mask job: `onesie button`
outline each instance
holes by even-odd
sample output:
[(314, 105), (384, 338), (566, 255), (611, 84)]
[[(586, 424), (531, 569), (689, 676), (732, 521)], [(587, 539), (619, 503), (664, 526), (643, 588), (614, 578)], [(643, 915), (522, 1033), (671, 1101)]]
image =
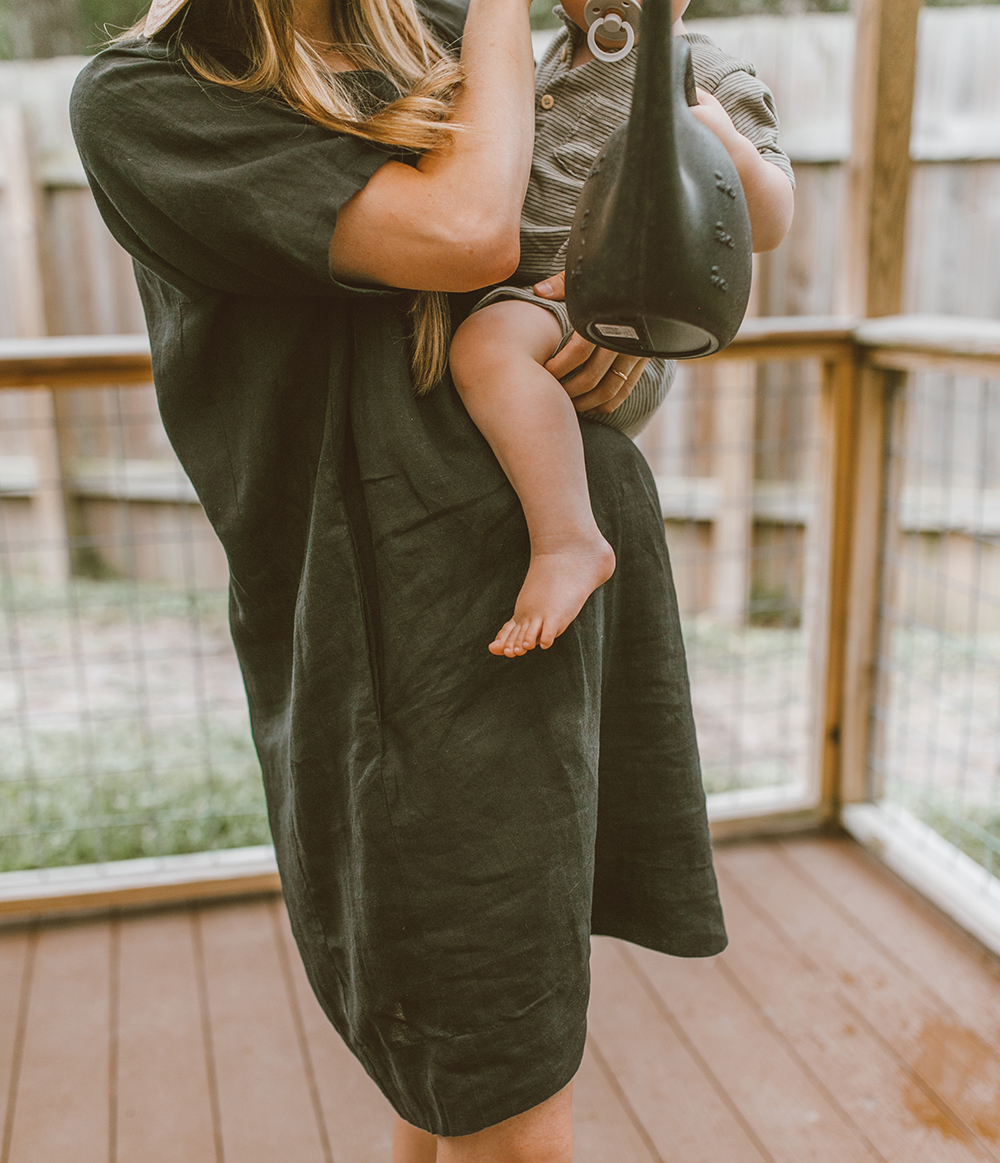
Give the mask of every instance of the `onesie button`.
[(549, 110), (554, 106), (555, 100), (551, 94), (544, 94), (540, 100), (540, 104), (543, 109)]
[(560, 57), (560, 61), (565, 61), (568, 56), (568, 47), (564, 46), (561, 52)]

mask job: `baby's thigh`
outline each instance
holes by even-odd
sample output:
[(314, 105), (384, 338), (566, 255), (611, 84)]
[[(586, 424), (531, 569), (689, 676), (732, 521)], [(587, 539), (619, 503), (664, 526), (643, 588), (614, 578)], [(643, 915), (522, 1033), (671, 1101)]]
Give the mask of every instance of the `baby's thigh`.
[(451, 360), (453, 373), (457, 376), (491, 365), (529, 360), (542, 364), (552, 357), (562, 341), (562, 328), (557, 316), (547, 309), (526, 301), (511, 299), (492, 303), (475, 312), (460, 325), (452, 341)]

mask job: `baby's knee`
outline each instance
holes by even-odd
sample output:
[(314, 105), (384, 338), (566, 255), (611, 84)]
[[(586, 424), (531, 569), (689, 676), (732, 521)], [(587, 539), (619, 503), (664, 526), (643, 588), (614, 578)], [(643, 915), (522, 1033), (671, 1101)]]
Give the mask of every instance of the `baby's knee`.
[(453, 380), (458, 391), (463, 394), (472, 387), (478, 384), (510, 356), (509, 337), (505, 336), (502, 316), (498, 318), (491, 307), (486, 307), (470, 316), (459, 326), (453, 338), (450, 350), (450, 364)]
[(521, 361), (533, 361), (541, 364), (551, 357), (561, 338), (561, 329), (555, 316), (545, 309), (521, 300), (502, 300), (481, 309), (470, 316), (460, 325), (453, 338), (450, 351), (452, 376), (459, 391), (490, 370), (514, 370)]
[(458, 327), (451, 341), (449, 357), (452, 376), (460, 391), (468, 379), (471, 370), (476, 366), (477, 358), (481, 362), (484, 343), (490, 338), (489, 329), (483, 327), (482, 312), (478, 312), (468, 318)]

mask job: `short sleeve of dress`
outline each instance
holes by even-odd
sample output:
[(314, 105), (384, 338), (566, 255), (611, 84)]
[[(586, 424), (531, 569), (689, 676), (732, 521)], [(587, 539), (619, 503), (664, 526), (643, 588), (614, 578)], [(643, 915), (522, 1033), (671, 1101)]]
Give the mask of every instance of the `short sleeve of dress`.
[(706, 35), (698, 33), (685, 33), (685, 38), (691, 46), (696, 83), (716, 98), (724, 108), (738, 131), (755, 145), (761, 156), (782, 170), (794, 186), (794, 176), (790, 160), (778, 142), (779, 121), (772, 92), (756, 75), (754, 66), (725, 52)]
[(329, 248), (340, 207), (360, 190), (383, 163), (401, 153), (319, 127), (276, 99), (239, 92), (194, 78), (164, 44), (142, 40), (119, 45), (99, 55), (83, 69), (73, 92), (71, 112), (75, 138), (96, 199), (113, 233), (134, 258), (189, 295), (207, 289), (242, 294), (335, 295), (366, 291), (337, 284), (329, 270)]

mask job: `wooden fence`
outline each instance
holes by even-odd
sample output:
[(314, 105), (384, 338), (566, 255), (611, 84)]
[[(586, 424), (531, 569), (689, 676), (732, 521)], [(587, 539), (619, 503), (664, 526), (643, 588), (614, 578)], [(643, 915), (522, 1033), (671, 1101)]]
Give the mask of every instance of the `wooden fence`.
[[(729, 348), (706, 361), (725, 375), (747, 366), (809, 360), (821, 369), (816, 420), (818, 445), (814, 476), (812, 586), (815, 595), (810, 670), (817, 694), (815, 779), (796, 793), (801, 802), (784, 808), (780, 816), (790, 825), (833, 816), (843, 804), (869, 800), (869, 754), (880, 579), (886, 540), (885, 511), (898, 505), (902, 481), (886, 476), (885, 438), (891, 398), (905, 375), (944, 370), (952, 374), (1000, 379), (1000, 323), (923, 316), (862, 321), (822, 317), (749, 320)], [(68, 396), (93, 384), (131, 385), (123, 390), (141, 392), (150, 375), (148, 347), (142, 335), (0, 341), (0, 397), (18, 391)], [(716, 813), (716, 834), (746, 827), (748, 812), (742, 803), (728, 828), (724, 813)], [(749, 508), (742, 509), (744, 524), (749, 525)]]
[[(679, 583), (688, 611), (711, 609), (722, 618), (745, 609), (756, 571), (766, 573), (769, 557), (759, 549), (775, 531), (794, 540), (804, 564), (809, 543), (809, 449), (816, 446), (816, 364), (732, 367), (724, 373), (706, 363), (685, 367), (666, 407), (641, 442), (658, 473), (666, 518), (681, 535), (707, 547), (699, 566), (681, 570)], [(65, 106), (81, 57), (0, 64), (0, 257), (0, 335), (134, 333), (144, 326), (128, 258), (109, 236), (97, 214), (72, 145)], [(930, 9), (921, 13), (903, 301), (905, 311), (1000, 317), (1000, 83), (994, 61), (1000, 58), (1000, 9)], [(60, 532), (107, 530), (124, 502), (154, 548), (159, 530), (166, 544), (179, 509), (197, 511), (155, 415), (151, 388), (132, 392), (93, 391), (66, 397), (7, 392), (0, 399), (0, 503), (12, 525), (40, 524), (45, 552), (22, 555), (24, 567), (57, 577), (73, 567), (67, 552), (57, 550)], [(782, 248), (757, 260), (751, 314), (759, 316), (822, 315), (844, 309), (848, 301), (845, 222), (854, 32), (851, 16), (825, 14), (691, 22), (738, 56), (752, 60), (773, 89), (783, 117), (782, 139), (795, 164), (798, 183), (796, 223)], [(151, 580), (171, 580), (171, 557), (152, 548), (128, 561), (111, 560), (108, 566)], [(910, 529), (921, 553), (944, 528), (963, 536), (957, 514), (943, 504), (913, 506), (916, 514), (939, 513), (934, 529)], [(202, 573), (222, 582), (225, 561), (208, 536), (201, 541)], [(804, 601), (805, 565), (795, 572), (793, 600)], [(784, 444), (785, 454), (766, 455), (760, 449)]]

